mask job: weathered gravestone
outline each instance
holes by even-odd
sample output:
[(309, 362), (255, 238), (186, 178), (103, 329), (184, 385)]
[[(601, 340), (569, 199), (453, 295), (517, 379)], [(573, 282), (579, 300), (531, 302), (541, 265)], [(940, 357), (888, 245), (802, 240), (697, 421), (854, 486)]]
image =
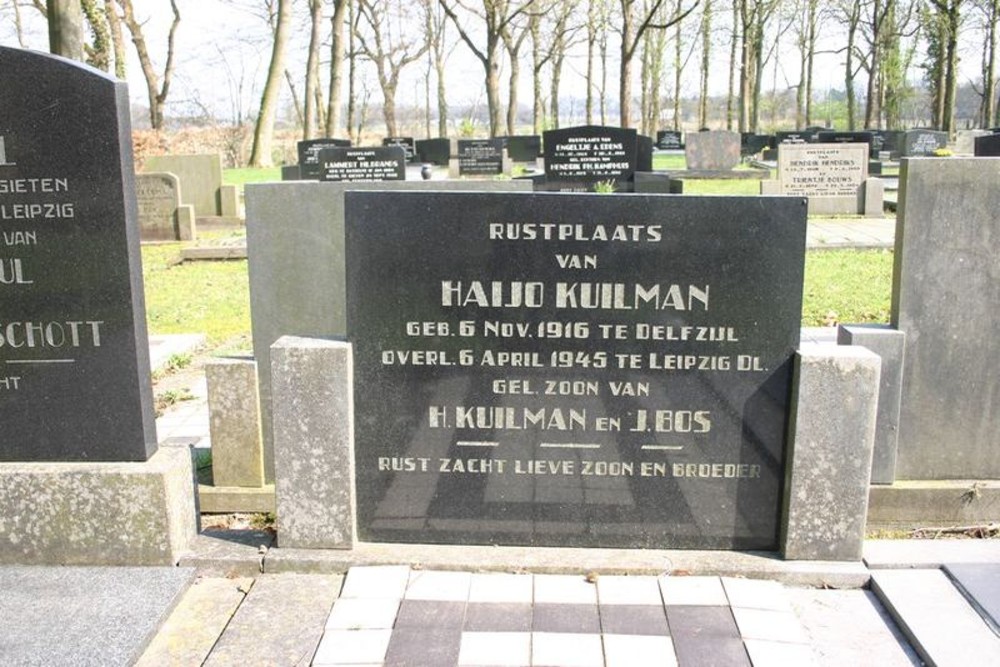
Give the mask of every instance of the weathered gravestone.
[[(252, 335), (259, 385), (265, 474), (268, 481), (274, 481), (274, 463), (271, 392), (271, 345), (284, 335), (328, 337), (345, 335), (344, 193), (353, 190), (531, 191), (531, 184), (526, 182), (482, 180), (478, 181), (395, 181), (383, 183), (323, 183), (302, 181), (291, 183), (248, 184), (246, 191), (247, 209), (247, 246)], [(284, 224), (293, 218), (296, 224)]]
[(416, 155), (415, 142), (413, 137), (387, 137), (382, 139), (382, 147), (400, 147), (404, 150), (406, 162), (412, 160)]
[(947, 148), (948, 138), (948, 133), (927, 129), (914, 129), (903, 132), (901, 154), (905, 157), (934, 156), (936, 151)]
[(175, 174), (181, 182), (182, 204), (194, 206), (195, 214), (200, 217), (218, 216), (222, 210), (221, 191), (223, 185), (221, 156), (217, 154), (205, 155), (171, 155), (153, 156), (146, 159), (145, 170), (151, 172), (167, 172)]
[(805, 246), (805, 205), (800, 198), (672, 198), (636, 195), (628, 198), (536, 194), (346, 193), (348, 337), (354, 348), (355, 424), (359, 538), (369, 540), (470, 544), (770, 549), (777, 548), (793, 353), (799, 341), (800, 290)]
[(739, 164), (741, 156), (741, 139), (739, 133), (728, 131), (703, 131), (705, 132), (689, 133), (686, 138), (685, 151), (687, 170), (726, 171), (731, 170)]
[(383, 147), (325, 148), (319, 152), (320, 181), (366, 182), (401, 181), (406, 179), (405, 153), (400, 146)]
[(906, 335), (896, 473), (897, 480), (1000, 479), (1000, 377), (996, 362), (1000, 357), (1000, 337), (994, 335), (1000, 325), (1000, 273), (995, 246), (1000, 238), (1000, 189), (1000, 158), (955, 158), (946, 160), (912, 159), (902, 161), (900, 175), (900, 207), (897, 221), (891, 323)]
[(148, 172), (135, 175), (135, 188), (138, 207), (138, 216), (141, 241), (154, 241), (192, 240), (195, 236), (193, 212), (189, 209), (182, 212), (179, 180), (175, 175), (168, 173)]
[(282, 178), (282, 180), (320, 180), (322, 169), (320, 163), (320, 151), (330, 148), (351, 148), (351, 140), (331, 138), (319, 138), (297, 142), (298, 164), (298, 172), (294, 179), (288, 179)]
[(590, 125), (546, 131), (543, 136), (546, 182), (550, 188), (564, 191), (591, 192), (598, 183), (611, 183), (617, 191), (631, 191), (633, 177), (637, 167), (637, 131), (632, 129)]
[(0, 159), (0, 282), (3, 318), (0, 324), (0, 419), (4, 434), (0, 441), (0, 461), (145, 461), (157, 450), (149, 365), (127, 93), (125, 86), (101, 73), (58, 58), (0, 47), (0, 135), (4, 149)]
[(500, 142), (493, 139), (459, 139), (457, 143), (457, 176), (495, 176), (503, 173), (503, 157)]
[[(869, 147), (863, 143), (793, 143), (778, 145), (778, 177), (776, 183), (762, 182), (762, 191), (766, 194), (784, 194), (809, 197), (809, 210), (811, 214), (855, 214), (867, 212), (865, 200), (868, 173)], [(874, 211), (881, 214), (881, 200), (877, 204), (873, 204)]]

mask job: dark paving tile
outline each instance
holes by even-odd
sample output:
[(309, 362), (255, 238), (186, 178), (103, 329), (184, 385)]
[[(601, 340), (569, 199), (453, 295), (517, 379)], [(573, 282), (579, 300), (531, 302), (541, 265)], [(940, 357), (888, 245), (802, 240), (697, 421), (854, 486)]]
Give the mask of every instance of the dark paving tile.
[(731, 610), (728, 606), (666, 606), (667, 616), (671, 636), (677, 641), (683, 638), (740, 638), (740, 634)]
[(678, 667), (751, 667), (751, 662), (741, 639), (714, 636), (688, 637), (679, 636), (675, 634), (673, 638)]
[(481, 632), (530, 632), (532, 624), (532, 607), (530, 603), (469, 603), (466, 610), (464, 629), (468, 631)]
[(454, 667), (458, 661), (461, 638), (461, 629), (442, 629), (415, 628), (411, 629), (395, 629), (392, 634), (384, 663), (384, 667)]
[(602, 632), (606, 634), (635, 635), (651, 635), (666, 636), (670, 634), (663, 605), (600, 605), (600, 616)]
[(957, 585), (972, 602), (973, 606), (995, 631), (1000, 630), (1000, 564), (994, 564), (970, 563), (966, 564), (945, 564), (944, 569)]
[(601, 630), (598, 609), (597, 605), (577, 604), (539, 603), (534, 605), (532, 624), (532, 632), (569, 633), (584, 633), (599, 634)]
[(461, 630), (464, 623), (466, 602), (436, 601), (413, 600), (403, 599), (394, 625), (398, 629), (427, 628)]

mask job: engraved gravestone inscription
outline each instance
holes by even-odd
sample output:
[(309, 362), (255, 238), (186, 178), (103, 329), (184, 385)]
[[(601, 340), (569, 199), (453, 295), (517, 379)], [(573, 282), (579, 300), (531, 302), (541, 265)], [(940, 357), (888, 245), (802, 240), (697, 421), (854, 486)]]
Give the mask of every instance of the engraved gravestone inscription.
[(330, 148), (348, 148), (352, 146), (350, 140), (330, 138), (320, 138), (308, 140), (299, 141), (297, 145), (299, 173), (296, 178), (307, 180), (319, 180), (322, 169), (320, 165), (320, 151)]
[(406, 180), (405, 151), (399, 146), (384, 147), (327, 148), (320, 151), (319, 155), (320, 181), (371, 182)]
[(600, 126), (581, 126), (577, 127), (546, 131), (543, 138), (546, 182), (561, 190), (583, 192), (592, 191), (598, 182), (612, 183), (617, 191), (631, 191), (634, 174), (637, 168), (637, 130)]
[(125, 85), (89, 67), (44, 54), (0, 47), (0, 178), (0, 424), (0, 461), (145, 461), (156, 449), (143, 295), (127, 89)]
[(805, 201), (794, 197), (684, 197), (535, 194), (350, 192), (346, 194), (347, 331), (355, 353), (355, 444), (360, 538), (381, 541), (579, 546), (775, 549), (777, 545), (793, 352), (798, 343), (805, 240)]

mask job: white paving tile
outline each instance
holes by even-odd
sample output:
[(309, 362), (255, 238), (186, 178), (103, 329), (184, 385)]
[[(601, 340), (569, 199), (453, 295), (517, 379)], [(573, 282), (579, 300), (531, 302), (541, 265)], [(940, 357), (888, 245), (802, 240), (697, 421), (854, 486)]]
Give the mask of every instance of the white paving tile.
[(791, 608), (786, 591), (780, 583), (773, 581), (723, 577), (722, 581), (730, 605), (735, 608), (769, 609), (769, 610), (790, 612)]
[(356, 566), (349, 569), (340, 597), (345, 598), (402, 599), (408, 583), (410, 568), (406, 566)]
[(540, 574), (534, 576), (534, 603), (543, 603), (592, 604), (597, 603), (597, 587), (581, 575), (554, 575)]
[(406, 599), (442, 601), (457, 601), (464, 602), (468, 600), (472, 573), (466, 572), (436, 571), (410, 570), (409, 580), (405, 595)]
[(523, 632), (464, 632), (462, 636), (458, 663), (459, 667), (504, 666), (515, 666), (522, 667), (530, 664), (531, 656), (531, 633)]
[(597, 583), (599, 602), (603, 605), (632, 604), (661, 605), (663, 600), (657, 578), (652, 576), (622, 576), (612, 575), (599, 577)]
[(677, 667), (677, 660), (672, 640), (668, 637), (604, 634), (603, 639), (606, 667)]
[(817, 663), (811, 647), (807, 645), (751, 639), (745, 639), (744, 643), (753, 667), (814, 667)]
[(601, 667), (605, 665), (601, 635), (595, 634), (560, 633), (543, 633), (537, 632), (532, 634), (531, 657), (531, 665), (542, 667)]
[(369, 664), (380, 664), (385, 658), (392, 630), (332, 630), (325, 633), (315, 654), (312, 664), (316, 667), (324, 667), (330, 665)]
[(659, 578), (659, 583), (665, 605), (687, 605), (724, 606), (729, 604), (726, 594), (719, 577), (707, 576), (664, 576)]
[(327, 620), (326, 630), (380, 629), (392, 629), (395, 621), (399, 606), (399, 601), (394, 599), (339, 598), (335, 603)]
[(808, 639), (796, 615), (791, 612), (733, 607), (732, 611), (741, 635), (745, 639), (753, 639), (794, 643), (807, 643)]
[(482, 573), (472, 574), (468, 600), (472, 602), (501, 603), (531, 603), (533, 599), (533, 585), (534, 577), (529, 574)]

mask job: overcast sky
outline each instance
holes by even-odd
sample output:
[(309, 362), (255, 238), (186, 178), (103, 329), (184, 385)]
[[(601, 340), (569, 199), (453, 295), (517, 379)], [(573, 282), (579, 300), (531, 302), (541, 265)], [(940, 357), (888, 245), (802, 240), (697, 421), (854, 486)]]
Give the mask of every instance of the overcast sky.
[[(201, 108), (226, 121), (256, 114), (270, 53), (269, 30), (262, 18), (233, 4), (260, 5), (249, 0), (177, 0), (182, 19), (177, 34), (177, 59), (174, 82), (168, 100), (168, 115), (194, 114)], [(473, 103), (485, 104), (482, 67), (462, 43), (454, 48), (448, 62), (447, 83), (452, 106)], [(835, 52), (843, 38), (835, 29), (823, 29), (815, 69), (814, 99), (821, 102), (830, 88), (843, 89), (843, 56)], [(161, 71), (166, 54), (165, 43), (172, 13), (166, 0), (136, 0), (137, 14), (146, 23), (145, 34), (153, 58)], [(764, 89), (769, 92), (775, 79), (779, 90), (796, 84), (799, 77), (798, 57), (790, 30), (781, 41), (781, 56), (766, 67)], [(397, 91), (398, 105), (423, 104), (426, 61), (409, 66)], [(710, 87), (712, 94), (725, 94), (729, 70), (727, 28), (721, 27), (717, 35)], [(302, 95), (308, 31), (305, 23), (298, 23), (289, 43), (289, 67), (296, 79), (297, 92)], [(584, 97), (585, 50), (581, 49), (567, 61), (563, 76), (562, 97)], [(48, 42), (44, 24), (36, 10), (27, 7), (21, 11), (26, 23), (28, 47), (46, 51)], [(130, 42), (128, 78), (132, 100), (145, 105), (145, 84)], [(10, 10), (5, 7), (0, 23), (0, 44), (17, 46)], [(698, 54), (685, 69), (683, 95), (697, 95)], [(979, 44), (965, 43), (964, 72), (968, 77), (976, 76)], [(520, 103), (527, 108), (531, 103), (530, 67), (522, 66)], [(382, 98), (372, 72), (367, 77), (374, 104)], [(608, 97), (617, 98), (617, 71), (609, 74)], [(687, 30), (696, 30), (697, 19), (688, 19)], [(289, 98), (287, 84), (282, 91), (285, 103)], [(717, 22), (724, 23), (727, 17), (718, 16)], [(914, 69), (911, 78), (922, 74)], [(456, 31), (449, 26), (452, 40)], [(614, 35), (611, 48), (617, 49)], [(672, 62), (672, 48), (667, 61)]]

